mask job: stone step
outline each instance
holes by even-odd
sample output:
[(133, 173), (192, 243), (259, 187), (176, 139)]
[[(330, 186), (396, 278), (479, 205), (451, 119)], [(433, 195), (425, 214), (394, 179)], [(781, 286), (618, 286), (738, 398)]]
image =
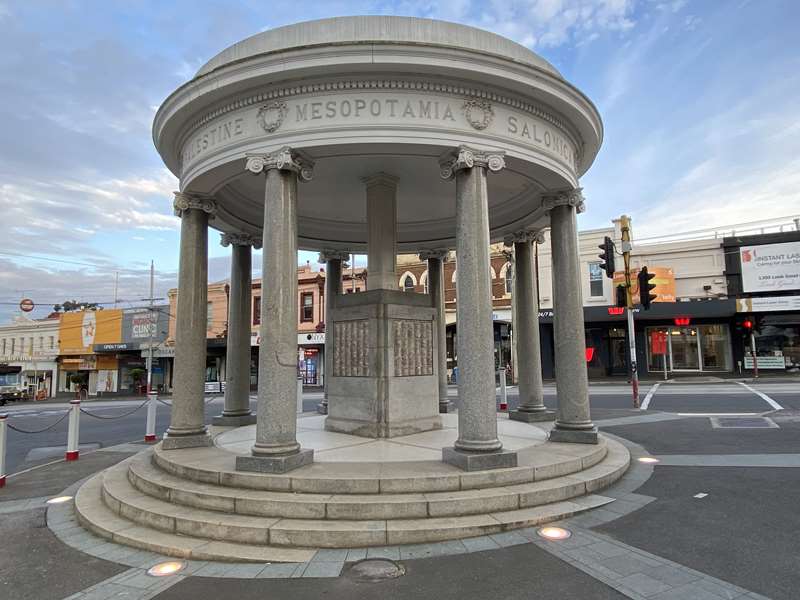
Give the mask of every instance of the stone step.
[(138, 524), (115, 513), (104, 503), (101, 494), (103, 483), (103, 473), (99, 473), (82, 485), (75, 498), (75, 508), (78, 520), (84, 527), (99, 536), (119, 544), (180, 558), (215, 561), (268, 563), (273, 562), (308, 562), (314, 555), (316, 549), (277, 547), (264, 545), (260, 546), (207, 539), (165, 532)]
[[(527, 483), (489, 488), (447, 492), (391, 494), (312, 494), (239, 489), (180, 478), (165, 472), (151, 463), (149, 452), (142, 453), (129, 462), (127, 476), (134, 488), (147, 495), (169, 503), (207, 511), (216, 511), (238, 515), (277, 518), (324, 520), (389, 520), (463, 516), (527, 508), (569, 499), (603, 487), (622, 474), (627, 467), (628, 454), (624, 447), (615, 442), (609, 442), (609, 452), (601, 463), (583, 471), (564, 476)], [(120, 476), (115, 468), (109, 471), (109, 482)], [(123, 501), (109, 488), (110, 497), (118, 501)]]
[[(201, 560), (218, 560), (264, 562), (289, 562), (310, 560), (315, 548), (346, 548), (434, 542), (490, 534), (520, 527), (533, 526), (559, 519), (611, 502), (610, 498), (593, 495), (531, 508), (494, 512), (471, 516), (416, 519), (343, 521), (304, 519), (283, 519), (273, 520), (222, 514), (182, 507), (176, 515), (173, 505), (133, 490), (138, 496), (126, 504), (135, 507), (114, 512), (115, 501), (108, 492), (105, 503), (103, 498), (106, 473), (100, 473), (83, 485), (77, 495), (75, 505), (80, 523), (99, 535), (119, 543), (168, 555)], [(109, 487), (126, 485), (126, 479), (116, 471), (108, 475)], [(230, 535), (260, 543), (245, 543), (201, 537), (206, 535), (215, 537)], [(180, 516), (184, 528), (195, 535), (179, 534), (177, 521)], [(252, 532), (246, 534), (249, 524), (254, 525)], [(171, 529), (170, 518), (174, 518), (175, 528)]]
[(466, 473), (453, 466), (435, 461), (421, 461), (401, 463), (339, 463), (317, 462), (284, 475), (238, 472), (235, 468), (235, 455), (218, 447), (183, 450), (163, 450), (160, 444), (154, 448), (153, 460), (162, 470), (183, 479), (229, 487), (268, 491), (340, 495), (344, 494), (417, 493), (452, 492), (528, 483), (571, 474), (587, 469), (604, 460), (610, 440), (602, 436), (598, 445), (555, 443), (547, 442), (518, 452), (519, 467)]

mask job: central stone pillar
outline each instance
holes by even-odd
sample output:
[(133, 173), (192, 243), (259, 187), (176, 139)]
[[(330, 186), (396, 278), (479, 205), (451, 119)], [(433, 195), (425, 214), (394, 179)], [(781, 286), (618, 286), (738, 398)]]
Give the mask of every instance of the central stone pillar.
[(174, 204), (175, 215), (181, 217), (181, 227), (178, 294), (176, 312), (176, 340), (174, 366), (174, 388), (170, 424), (162, 443), (163, 449), (171, 449), (206, 446), (211, 445), (211, 440), (206, 430), (204, 414), (205, 409), (204, 390), (206, 358), (207, 304), (207, 233), (209, 216), (215, 212), (216, 206), (212, 199), (184, 193), (176, 193)]
[(367, 290), (381, 289), (386, 290), (397, 290), (396, 261), (396, 242), (397, 234), (396, 201), (398, 178), (382, 172), (362, 179), (366, 187), (366, 207), (368, 234), (368, 245)]
[(497, 433), (494, 351), (489, 243), (487, 171), (498, 172), (505, 166), (503, 153), (476, 150), (463, 146), (454, 154), (444, 157), (440, 163), (442, 176), (447, 179), (456, 178), (456, 205), (457, 241), (456, 258), (458, 267), (456, 280), (457, 306), (459, 389), (458, 438), (453, 448), (443, 448), (443, 461), (469, 471), (517, 466), (517, 455), (513, 452), (503, 452)]
[(537, 294), (532, 252), (532, 241), (543, 241), (543, 231), (521, 231), (506, 238), (506, 244), (513, 244), (515, 260), (514, 266), (516, 315), (513, 323), (515, 339), (517, 347), (517, 362), (515, 368), (518, 377), (519, 401), (518, 410), (509, 412), (509, 418), (518, 421), (528, 422), (552, 420), (554, 416), (553, 411), (547, 411), (544, 404)]
[(598, 443), (597, 429), (591, 420), (588, 387), (588, 377), (585, 356), (585, 335), (580, 274), (580, 260), (577, 235), (576, 214), (585, 207), (580, 189), (544, 195), (543, 207), (550, 212), (551, 230), (554, 327), (555, 372), (558, 402), (557, 418), (549, 439), (554, 442), (587, 443)]
[(333, 360), (335, 343), (333, 322), (331, 317), (336, 298), (342, 294), (342, 262), (348, 260), (349, 254), (343, 251), (333, 250), (323, 250), (319, 256), (319, 261), (325, 263), (325, 334), (324, 357), (324, 399), (318, 406), (318, 413), (323, 414), (328, 414), (328, 383), (333, 371)]
[(262, 293), (262, 307), (260, 331), (257, 437), (250, 456), (238, 456), (236, 462), (237, 470), (282, 473), (313, 462), (313, 450), (301, 448), (296, 438), (297, 382), (297, 328), (298, 300), (297, 277), (297, 179), (310, 180), (312, 172), (311, 164), (289, 148), (285, 147), (278, 151), (265, 155), (249, 155), (246, 168), (253, 173), (266, 172), (266, 181), (263, 228)]
[(448, 394), (447, 367), (446, 326), (444, 282), (444, 264), (449, 255), (449, 251), (445, 249), (423, 251), (419, 254), (420, 260), (427, 261), (428, 279), (428, 291), (433, 301), (433, 305), (436, 310), (438, 350), (437, 354), (439, 410), (440, 413), (448, 413), (450, 404)]
[(256, 416), (250, 411), (251, 316), (252, 298), (251, 247), (261, 248), (261, 241), (246, 234), (236, 233), (226, 233), (221, 235), (221, 244), (224, 248), (232, 245), (230, 285), (227, 327), (226, 362), (226, 385), (224, 397), (224, 408), (221, 415), (214, 417), (212, 424), (220, 426), (241, 426), (256, 423)]

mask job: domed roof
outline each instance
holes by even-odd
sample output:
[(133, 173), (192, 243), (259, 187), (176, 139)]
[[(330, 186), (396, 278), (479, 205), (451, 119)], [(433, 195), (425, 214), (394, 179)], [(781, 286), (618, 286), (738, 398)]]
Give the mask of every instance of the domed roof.
[(245, 39), (225, 49), (210, 60), (196, 73), (197, 78), (228, 64), (263, 54), (313, 46), (343, 44), (414, 44), (456, 48), (494, 55), (541, 69), (561, 78), (560, 74), (550, 63), (524, 46), (496, 34), (460, 24), (443, 21), (410, 17), (388, 16), (349, 16), (308, 21), (268, 30)]

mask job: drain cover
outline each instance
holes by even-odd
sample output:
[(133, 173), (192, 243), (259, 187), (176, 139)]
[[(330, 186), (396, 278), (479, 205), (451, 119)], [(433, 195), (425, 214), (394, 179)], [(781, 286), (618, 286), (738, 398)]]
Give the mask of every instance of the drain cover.
[(712, 417), (711, 422), (713, 428), (779, 428), (779, 427), (772, 419), (765, 417)]
[(375, 558), (377, 559), (366, 559), (353, 564), (347, 572), (348, 576), (357, 581), (364, 582), (374, 582), (401, 577), (405, 574), (405, 570), (404, 566), (394, 561), (387, 559)]

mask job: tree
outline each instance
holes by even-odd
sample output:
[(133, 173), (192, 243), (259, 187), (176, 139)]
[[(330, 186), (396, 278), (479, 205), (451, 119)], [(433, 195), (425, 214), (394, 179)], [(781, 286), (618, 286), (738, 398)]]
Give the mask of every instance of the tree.
[(61, 304), (55, 304), (53, 307), (54, 312), (58, 313), (63, 312), (83, 311), (86, 310), (96, 311), (104, 309), (98, 303), (84, 302), (79, 302), (75, 300), (68, 300)]

